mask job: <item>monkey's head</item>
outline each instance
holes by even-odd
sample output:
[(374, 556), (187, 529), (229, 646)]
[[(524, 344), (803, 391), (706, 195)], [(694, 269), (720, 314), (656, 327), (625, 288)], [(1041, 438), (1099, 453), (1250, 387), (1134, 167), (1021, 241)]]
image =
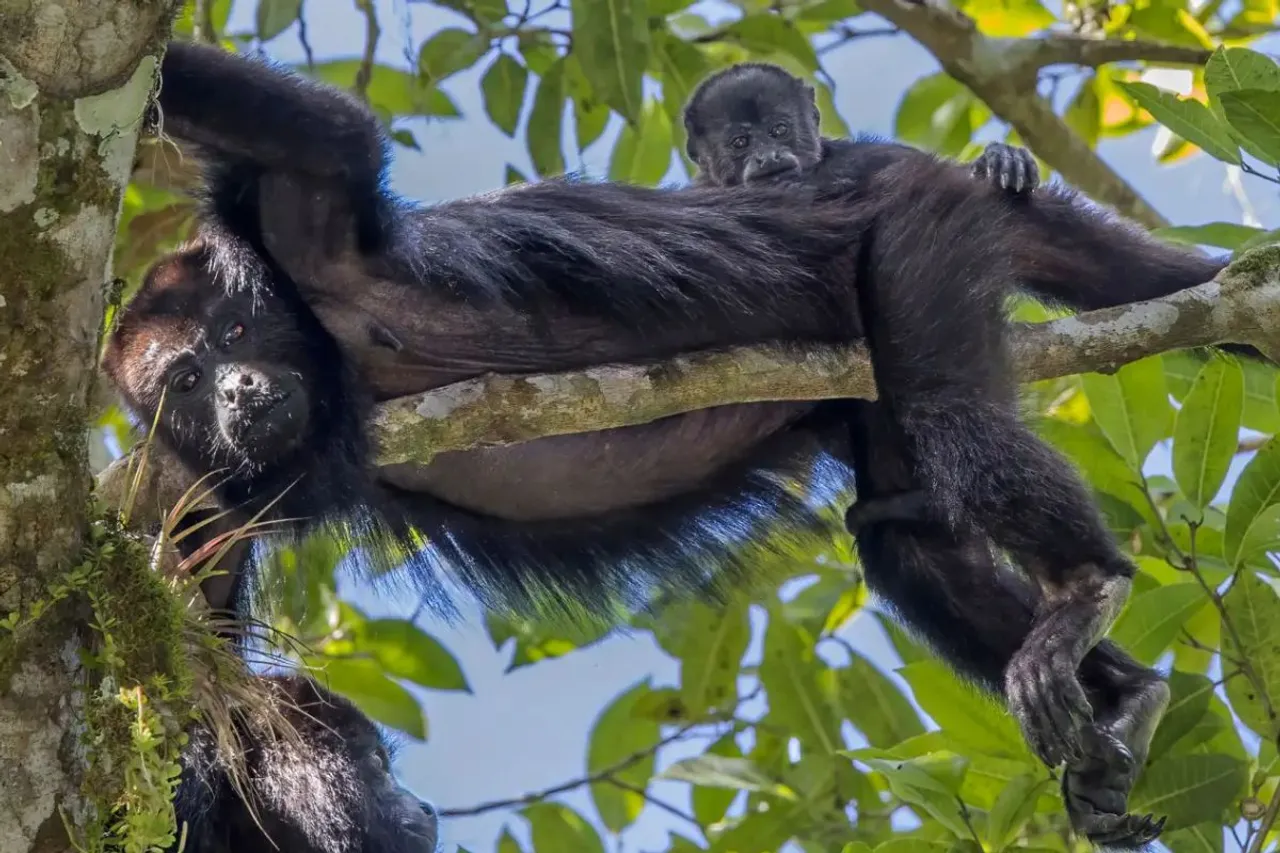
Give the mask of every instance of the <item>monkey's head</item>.
[(332, 343), (300, 302), (266, 287), (228, 290), (215, 278), (205, 246), (198, 242), (162, 259), (149, 270), (137, 294), (122, 311), (104, 352), (103, 369), (121, 393), (127, 406), (148, 426), (156, 422), (158, 438), (200, 473), (220, 468), (231, 483), (269, 480), (274, 472), (297, 467), (296, 455), (304, 448), (322, 447), (336, 416), (331, 410), (339, 384), (338, 375), (325, 376), (325, 365), (337, 362)]
[(797, 173), (816, 165), (822, 156), (818, 114), (813, 87), (778, 66), (762, 63), (740, 63), (705, 79), (694, 92), (685, 108), (684, 121), (688, 137), (687, 154), (698, 165), (702, 181), (719, 186), (733, 186)]

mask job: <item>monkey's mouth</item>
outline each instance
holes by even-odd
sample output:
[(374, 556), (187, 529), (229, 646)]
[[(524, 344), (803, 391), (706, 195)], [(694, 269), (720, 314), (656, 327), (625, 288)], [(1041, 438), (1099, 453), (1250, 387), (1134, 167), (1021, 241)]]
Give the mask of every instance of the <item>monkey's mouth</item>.
[(793, 157), (788, 157), (776, 160), (764, 165), (756, 167), (748, 166), (744, 171), (743, 178), (745, 183), (764, 180), (791, 173), (798, 173), (800, 169), (799, 160)]
[(249, 457), (261, 462), (270, 461), (268, 457), (292, 450), (303, 440), (306, 426), (305, 405), (299, 405), (291, 392), (287, 391), (259, 399), (247, 410), (232, 418), (220, 418), (222, 431), (229, 443)]

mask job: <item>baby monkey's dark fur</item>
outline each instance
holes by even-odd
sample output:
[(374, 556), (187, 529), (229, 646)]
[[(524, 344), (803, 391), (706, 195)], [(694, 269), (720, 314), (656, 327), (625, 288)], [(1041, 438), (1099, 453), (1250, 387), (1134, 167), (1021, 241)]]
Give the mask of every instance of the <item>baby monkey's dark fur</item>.
[[(1039, 747), (1037, 728), (1070, 724), (1052, 710), (1038, 714), (1033, 694), (1041, 645), (1047, 641), (1072, 650), (1052, 665), (1073, 667), (1118, 611), (1119, 597), (1102, 619), (1083, 615), (1072, 600), (1094, 594), (1096, 581), (1079, 574), (1075, 590), (1043, 574), (1044, 562), (1023, 549), (1023, 568), (1049, 584), (1044, 591), (997, 559), (985, 530), (951, 524), (928, 513), (929, 459), (917, 466), (914, 451), (893, 425), (890, 403), (851, 401), (849, 407), (857, 500), (846, 513), (846, 524), (856, 536), (867, 583), (915, 630), (972, 679), (992, 689), (1002, 689), (1033, 744)], [(887, 164), (919, 156), (913, 149), (867, 136), (845, 141), (822, 138), (812, 86), (775, 65), (745, 62), (703, 80), (686, 106), (687, 153), (699, 167), (698, 184), (721, 186), (775, 182), (864, 185)], [(1079, 672), (1093, 712), (1080, 750), (1065, 757), (1037, 748), (1045, 759), (1067, 758), (1062, 791), (1074, 826), (1098, 844), (1137, 847), (1157, 838), (1165, 820), (1125, 814), (1127, 797), (1146, 757), (1152, 735), (1168, 700), (1168, 690), (1157, 672), (1143, 666), (1105, 639), (1083, 658)], [(1006, 202), (1028, 216), (1041, 214), (1038, 205), (1049, 205), (1048, 215), (1071, 198), (1061, 190), (1036, 191), (1040, 181), (1034, 158), (1026, 150), (993, 142), (973, 164), (970, 174), (1010, 194)], [(1087, 246), (1086, 232), (1067, 226), (1067, 234), (1081, 241), (1081, 249), (1105, 259), (1113, 245)], [(985, 602), (986, 617), (955, 606), (961, 601)], [(995, 230), (968, 239), (999, 241)], [(1130, 282), (1120, 279), (1096, 282), (1124, 288)], [(1207, 262), (1202, 273), (1207, 278), (1214, 268)], [(971, 651), (963, 647), (985, 636)]]
[[(437, 853), (438, 819), (435, 810), (398, 785), (391, 773), (389, 755), (375, 726), (349, 701), (300, 676), (263, 676), (273, 708), (234, 711), (243, 765), (234, 771), (240, 785), (233, 784), (231, 764), (207, 725), (194, 726), (180, 758), (183, 770), (174, 802), (180, 841), (186, 824), (186, 853)], [(271, 715), (279, 715), (293, 732), (272, 731)]]
[[(163, 130), (198, 146), (209, 165), (201, 239), (156, 264), (110, 340), (103, 365), (141, 421), (150, 423), (168, 386), (157, 436), (197, 473), (227, 468), (222, 503), (249, 514), (286, 491), (271, 517), (374, 522), (412, 549), (421, 530), (434, 547), (416, 551), (408, 566), (419, 585), (434, 589), (441, 561), (488, 606), (526, 608), (550, 595), (600, 612), (647, 600), (655, 585), (705, 593), (708, 582), (740, 583), (752, 565), (745, 544), (772, 545), (778, 531), (821, 533), (821, 516), (788, 487), (831, 455), (885, 487), (926, 483), (930, 523), (916, 532), (886, 522), (861, 535), (892, 562), (929, 542), (929, 554), (880, 582), (885, 597), (931, 638), (952, 665), (996, 690), (1009, 671), (1011, 707), (1042, 757), (1071, 760), (1066, 792), (1073, 819), (1096, 840), (1139, 841), (1148, 824), (1123, 812), (1132, 777), (1124, 741), (1140, 756), (1153, 715), (1135, 697), (1162, 704), (1165, 687), (1106, 643), (1090, 650), (1122, 601), (1134, 567), (1115, 545), (1075, 472), (1019, 421), (1004, 349), (1005, 298), (1015, 285), (1083, 310), (1164, 295), (1214, 277), (1221, 263), (1166, 245), (1059, 190), (1038, 189), (1030, 206), (956, 165), (902, 146), (858, 145), (851, 179), (826, 182), (820, 161), (802, 185), (664, 190), (556, 179), (426, 208), (395, 197), (384, 187), (385, 140), (377, 119), (354, 98), (269, 65), (202, 46), (172, 43), (162, 65)], [(868, 417), (844, 400), (745, 404), (693, 412), (634, 427), (441, 454), (429, 464), (371, 469), (364, 419), (369, 401), (408, 395), (487, 373), (539, 373), (646, 360), (737, 344), (842, 342), (864, 338), (870, 343), (882, 400)], [(982, 532), (1041, 578), (1048, 592), (1039, 598), (1027, 585), (952, 531)], [(1081, 681), (1097, 709), (1093, 725)]]

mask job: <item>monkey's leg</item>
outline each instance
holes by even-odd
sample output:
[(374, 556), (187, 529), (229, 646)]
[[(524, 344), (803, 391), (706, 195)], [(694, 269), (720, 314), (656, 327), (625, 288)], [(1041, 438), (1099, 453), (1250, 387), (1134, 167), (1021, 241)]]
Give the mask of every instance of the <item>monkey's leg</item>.
[[(1033, 631), (1042, 597), (1032, 583), (999, 563), (984, 536), (959, 534), (943, 523), (926, 519), (870, 526), (857, 533), (858, 548), (869, 588), (884, 600), (906, 626), (936, 650), (960, 674), (992, 692), (1003, 693), (1006, 668)], [(1168, 700), (1168, 689), (1159, 674), (1133, 660), (1113, 642), (1103, 640), (1085, 656), (1078, 673), (1094, 710), (1094, 725), (1084, 729), (1084, 760), (1065, 769), (1062, 788), (1073, 829), (1095, 842), (1117, 846), (1140, 846), (1157, 837), (1164, 821), (1126, 813), (1128, 797), (1148, 753), (1151, 738)], [(858, 493), (874, 503), (882, 492), (905, 493), (915, 485), (910, 462), (902, 452), (888, 413), (869, 402), (850, 403), (851, 445)]]
[(1037, 163), (1031, 153), (1026, 149), (996, 142), (987, 145), (983, 152), (972, 162), (971, 173), (975, 179), (988, 181), (1016, 195), (1030, 194), (1040, 183)]

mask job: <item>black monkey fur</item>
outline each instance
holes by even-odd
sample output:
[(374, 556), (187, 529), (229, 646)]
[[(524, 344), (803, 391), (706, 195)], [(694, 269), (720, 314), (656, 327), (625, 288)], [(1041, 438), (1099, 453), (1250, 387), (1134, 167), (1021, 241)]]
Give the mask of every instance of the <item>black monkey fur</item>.
[[(917, 611), (954, 667), (996, 689), (1015, 650), (1034, 647), (1014, 710), (1043, 758), (1071, 757), (1081, 779), (1092, 730), (1075, 668), (1122, 603), (1132, 565), (1119, 553), (1072, 470), (1017, 421), (1002, 345), (1003, 299), (1015, 285), (1083, 310), (1163, 295), (1212, 278), (1222, 263), (1161, 243), (1057, 187), (1038, 190), (1037, 205), (1015, 207), (1005, 192), (972, 180), (968, 169), (901, 146), (862, 147), (863, 177), (837, 187), (650, 189), (555, 180), (423, 209), (386, 192), (384, 136), (372, 115), (350, 97), (264, 64), (193, 45), (172, 44), (163, 63), (160, 102), (166, 132), (199, 145), (210, 164), (205, 223), (200, 240), (156, 265), (110, 341), (103, 365), (135, 413), (149, 419), (180, 361), (210, 362), (184, 404), (167, 397), (158, 435), (196, 472), (230, 467), (220, 498), (249, 513), (290, 487), (272, 514), (321, 522), (361, 517), (378, 519), (414, 548), (409, 524), (423, 531), (449, 567), (487, 604), (524, 606), (547, 590), (597, 610), (645, 593), (652, 583), (701, 589), (711, 577), (734, 584), (741, 543), (773, 532), (766, 523), (796, 532), (821, 530), (816, 514), (777, 480), (806, 474), (819, 452), (850, 461), (850, 447), (904, 446), (947, 529), (982, 529), (1044, 581), (1051, 629), (1025, 645), (1039, 603), (1020, 599), (981, 573), (989, 562), (962, 560), (932, 589), (906, 582), (892, 601), (900, 611)], [(867, 445), (843, 402), (749, 404), (691, 413), (636, 427), (442, 455), (428, 467), (370, 471), (362, 418), (369, 402), (424, 390), (487, 372), (544, 372), (746, 343), (843, 341), (869, 339), (886, 414)], [(302, 365), (265, 344), (266, 366), (247, 344), (292, 322), (311, 350)], [(277, 420), (289, 412), (300, 440), (268, 453), (256, 445), (256, 411)], [(1099, 648), (1080, 677), (1097, 696), (1133, 675)], [(1090, 788), (1101, 817), (1084, 826), (1091, 835), (1125, 831), (1121, 784), (1120, 803)], [(422, 586), (433, 584), (438, 566), (421, 551), (408, 564)], [(233, 318), (249, 332), (225, 350), (218, 335)], [(1108, 726), (1124, 742), (1135, 724), (1127, 706)], [(217, 373), (248, 390), (219, 396)]]
[[(911, 449), (902, 443), (886, 406), (870, 401), (848, 402), (857, 502), (846, 511), (846, 524), (855, 535), (867, 585), (889, 604), (906, 625), (953, 661), (960, 670), (995, 692), (1003, 687), (1013, 709), (1024, 719), (1035, 713), (1024, 706), (1024, 684), (1035, 675), (1010, 666), (1044, 631), (1061, 630), (1036, 618), (1045, 608), (1041, 591), (998, 559), (983, 531), (963, 530), (927, 517), (928, 498), (915, 471)], [(741, 63), (704, 79), (686, 105), (687, 154), (699, 165), (698, 184), (717, 186), (805, 180), (857, 181), (914, 149), (865, 137), (852, 140), (823, 139), (812, 87), (783, 69), (764, 63)], [(1169, 698), (1161, 675), (1131, 658), (1117, 644), (1104, 639), (1081, 662), (1079, 673), (1094, 715), (1081, 754), (1068, 761), (1061, 788), (1073, 825), (1095, 843), (1134, 848), (1157, 838), (1165, 820), (1125, 814), (1129, 793), (1146, 758), (1151, 738)], [(1024, 207), (1037, 205), (1038, 169), (1028, 151), (993, 142), (973, 164), (971, 174), (1011, 192)], [(960, 601), (985, 602), (986, 612), (955, 606)]]
[(398, 785), (390, 772), (390, 759), (377, 728), (346, 699), (329, 692), (308, 678), (297, 676), (259, 676), (270, 686), (274, 708), (297, 733), (273, 733), (261, 711), (250, 709), (237, 719), (237, 732), (243, 752), (237, 791), (226, 759), (210, 730), (203, 725), (194, 726), (180, 758), (183, 769), (174, 803), (180, 839), (169, 849), (177, 851), (186, 824), (186, 853), (437, 853), (438, 819), (435, 810)]

